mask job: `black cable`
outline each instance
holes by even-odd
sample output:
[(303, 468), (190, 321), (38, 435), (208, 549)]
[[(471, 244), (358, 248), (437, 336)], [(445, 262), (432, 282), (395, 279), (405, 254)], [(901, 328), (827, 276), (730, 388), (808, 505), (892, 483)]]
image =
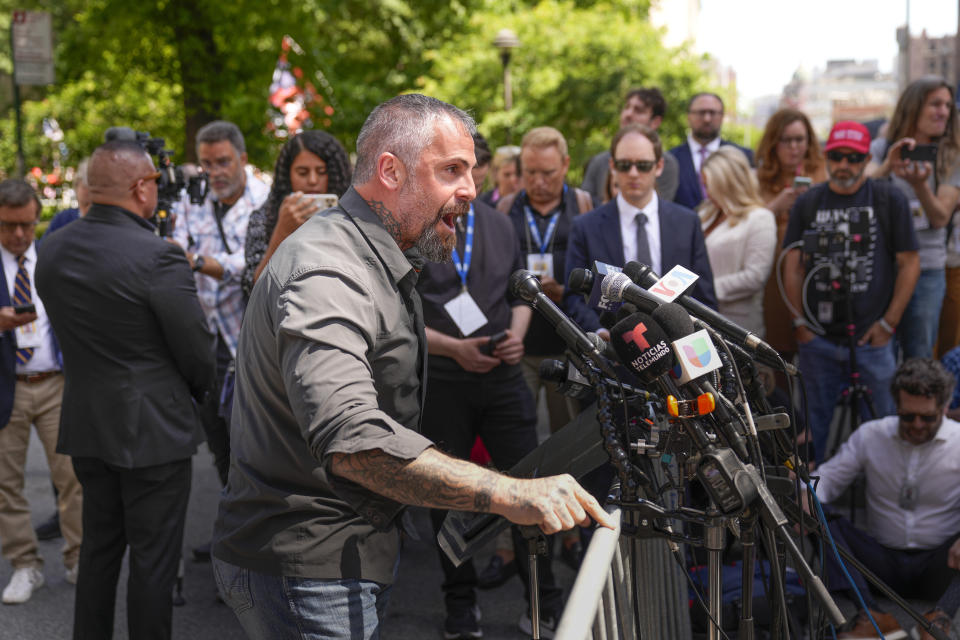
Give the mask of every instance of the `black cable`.
[(704, 611), (709, 621), (726, 640), (730, 640), (729, 636), (727, 635), (718, 622), (710, 613), (708, 605), (705, 602), (697, 586), (693, 580), (685, 566), (684, 560), (679, 555), (679, 551), (672, 554), (674, 558), (688, 582), (690, 587), (697, 599), (701, 607)]

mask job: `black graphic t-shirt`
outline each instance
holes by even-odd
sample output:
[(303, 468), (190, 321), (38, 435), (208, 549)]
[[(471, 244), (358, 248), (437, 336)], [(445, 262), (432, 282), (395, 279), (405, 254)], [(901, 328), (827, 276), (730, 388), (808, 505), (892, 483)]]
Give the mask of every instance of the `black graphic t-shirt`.
[(827, 183), (811, 189), (799, 197), (791, 211), (783, 247), (787, 247), (800, 240), (804, 256), (805, 271), (804, 290), (804, 316), (824, 327), (827, 338), (839, 342), (846, 341), (848, 318), (851, 313), (857, 339), (884, 314), (892, 297), (897, 268), (896, 253), (904, 251), (917, 251), (917, 242), (906, 199), (898, 190), (868, 180), (852, 195), (841, 195), (830, 190)]

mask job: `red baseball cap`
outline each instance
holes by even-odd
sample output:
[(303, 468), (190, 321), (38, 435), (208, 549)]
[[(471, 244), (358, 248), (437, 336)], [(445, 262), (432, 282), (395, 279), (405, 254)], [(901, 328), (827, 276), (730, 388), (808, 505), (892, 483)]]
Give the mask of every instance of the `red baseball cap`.
[(840, 121), (835, 124), (831, 130), (824, 150), (829, 151), (836, 148), (848, 148), (861, 153), (869, 153), (871, 139), (868, 129), (863, 125), (854, 121)]

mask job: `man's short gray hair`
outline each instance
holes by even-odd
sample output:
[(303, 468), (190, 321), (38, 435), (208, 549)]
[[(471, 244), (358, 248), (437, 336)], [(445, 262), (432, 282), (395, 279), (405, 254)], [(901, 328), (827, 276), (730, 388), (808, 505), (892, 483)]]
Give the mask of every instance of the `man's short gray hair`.
[(199, 129), (196, 135), (196, 143), (198, 146), (202, 143), (209, 144), (229, 140), (239, 155), (245, 152), (245, 140), (239, 128), (233, 122), (219, 120), (210, 122)]
[(382, 153), (389, 152), (397, 156), (408, 170), (416, 165), (423, 150), (432, 143), (437, 121), (448, 117), (463, 127), (468, 135), (472, 136), (477, 132), (475, 122), (471, 116), (459, 108), (434, 98), (419, 94), (404, 94), (391, 99), (377, 106), (369, 115), (360, 131), (357, 141), (357, 160), (353, 176), (353, 185), (364, 184), (375, 176), (377, 160)]

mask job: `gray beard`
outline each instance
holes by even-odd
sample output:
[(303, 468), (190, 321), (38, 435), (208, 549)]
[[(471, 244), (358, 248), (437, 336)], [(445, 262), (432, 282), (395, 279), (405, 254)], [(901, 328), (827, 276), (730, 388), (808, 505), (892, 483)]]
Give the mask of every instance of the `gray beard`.
[(423, 258), (431, 262), (446, 263), (451, 262), (452, 256), (453, 245), (445, 245), (434, 225), (425, 230), (418, 239), (416, 246)]
[(857, 174), (847, 179), (839, 179), (830, 174), (830, 181), (840, 189), (847, 190), (853, 187), (860, 180), (866, 168), (865, 165)]

